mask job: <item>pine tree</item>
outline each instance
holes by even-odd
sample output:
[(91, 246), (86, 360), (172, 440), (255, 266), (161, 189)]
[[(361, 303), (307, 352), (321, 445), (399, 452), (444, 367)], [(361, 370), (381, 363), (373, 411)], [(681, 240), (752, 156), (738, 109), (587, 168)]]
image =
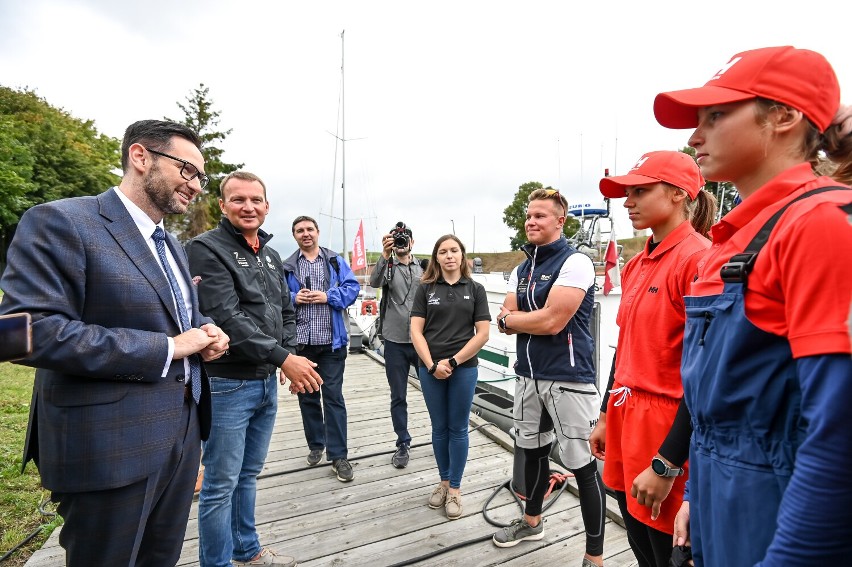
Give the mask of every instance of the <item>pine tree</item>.
[(217, 226), (220, 216), (220, 209), (218, 204), (220, 181), (229, 173), (242, 168), (244, 164), (232, 164), (222, 161), (224, 150), (214, 145), (223, 142), (233, 129), (218, 130), (220, 112), (213, 109), (213, 102), (209, 97), (209, 88), (201, 83), (186, 99), (186, 104), (177, 103), (178, 108), (184, 113), (184, 119), (180, 121), (166, 118), (184, 124), (198, 133), (202, 141), (201, 152), (205, 160), (204, 170), (210, 179), (209, 183), (199, 196), (194, 199), (185, 215), (172, 215), (166, 218), (166, 228), (177, 236), (180, 241), (185, 242), (198, 235)]

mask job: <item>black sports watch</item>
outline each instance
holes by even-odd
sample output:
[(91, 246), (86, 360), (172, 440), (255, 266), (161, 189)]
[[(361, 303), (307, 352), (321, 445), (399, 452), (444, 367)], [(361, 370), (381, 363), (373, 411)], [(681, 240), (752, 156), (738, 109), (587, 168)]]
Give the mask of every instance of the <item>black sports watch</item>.
[(438, 364), (437, 362), (433, 362), (433, 365), (428, 369), (428, 373), (433, 375), (436, 370), (438, 366)]
[(677, 467), (670, 467), (661, 459), (655, 456), (652, 460), (651, 467), (654, 473), (661, 477), (668, 478), (679, 477), (684, 474), (684, 469)]
[(509, 314), (508, 313), (502, 317), (498, 317), (497, 321), (499, 329), (500, 329), (504, 331), (507, 329), (506, 317), (507, 318)]
[(458, 363), (455, 359), (455, 357), (451, 357), (448, 361), (452, 369), (455, 369), (458, 365)]

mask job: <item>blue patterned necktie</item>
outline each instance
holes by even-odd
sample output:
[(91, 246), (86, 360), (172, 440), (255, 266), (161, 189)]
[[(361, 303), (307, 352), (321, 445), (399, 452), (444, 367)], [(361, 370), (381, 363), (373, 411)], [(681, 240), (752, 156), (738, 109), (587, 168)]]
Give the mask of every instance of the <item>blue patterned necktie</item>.
[[(189, 330), (191, 326), (187, 316), (183, 296), (176, 278), (170, 267), (166, 254), (165, 245), (165, 233), (162, 228), (158, 226), (152, 235), (160, 261), (163, 267), (171, 288), (174, 297), (179, 318), (182, 332)], [(190, 381), (193, 399), (197, 403), (199, 402), (201, 393), (200, 370), (200, 366), (196, 355), (189, 355)]]

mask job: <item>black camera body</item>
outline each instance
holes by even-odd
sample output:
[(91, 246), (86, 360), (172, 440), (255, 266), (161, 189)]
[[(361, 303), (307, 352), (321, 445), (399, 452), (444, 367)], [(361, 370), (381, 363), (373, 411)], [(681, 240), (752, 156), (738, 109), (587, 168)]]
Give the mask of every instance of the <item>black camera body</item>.
[(406, 226), (404, 222), (400, 221), (391, 229), (390, 233), (393, 238), (393, 246), (398, 249), (409, 248), (411, 240), (411, 231)]

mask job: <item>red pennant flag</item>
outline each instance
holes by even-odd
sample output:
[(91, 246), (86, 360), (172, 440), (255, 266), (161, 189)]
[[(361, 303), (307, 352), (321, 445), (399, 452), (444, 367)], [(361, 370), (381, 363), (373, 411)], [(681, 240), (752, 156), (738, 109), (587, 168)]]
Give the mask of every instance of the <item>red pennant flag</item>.
[(612, 238), (608, 244), (605, 256), (605, 277), (603, 289), (604, 295), (608, 295), (613, 288), (621, 285), (620, 276), (620, 271), (618, 254), (616, 241)]
[(363, 219), (359, 224), (359, 228), (356, 234), (353, 245), (352, 258), (352, 270), (366, 269), (367, 265), (366, 251), (364, 245)]

